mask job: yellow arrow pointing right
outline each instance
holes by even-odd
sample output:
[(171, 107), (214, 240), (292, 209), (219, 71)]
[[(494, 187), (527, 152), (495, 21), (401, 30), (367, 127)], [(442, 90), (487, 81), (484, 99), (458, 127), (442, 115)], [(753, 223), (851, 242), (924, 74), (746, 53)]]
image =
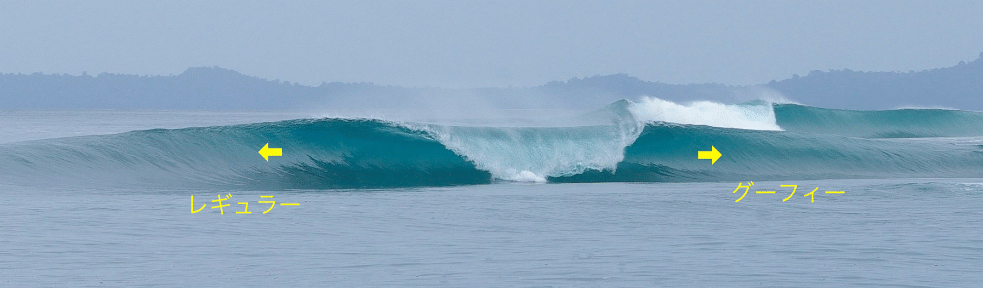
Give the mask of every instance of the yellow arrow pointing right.
[(259, 154), (263, 156), (266, 160), (268, 163), (270, 155), (271, 156), (282, 156), (282, 148), (269, 148), (267, 143), (262, 149), (258, 151)]
[(718, 151), (716, 150), (714, 146), (711, 146), (711, 151), (698, 151), (698, 159), (710, 159), (711, 161), (711, 165), (712, 165), (723, 155)]

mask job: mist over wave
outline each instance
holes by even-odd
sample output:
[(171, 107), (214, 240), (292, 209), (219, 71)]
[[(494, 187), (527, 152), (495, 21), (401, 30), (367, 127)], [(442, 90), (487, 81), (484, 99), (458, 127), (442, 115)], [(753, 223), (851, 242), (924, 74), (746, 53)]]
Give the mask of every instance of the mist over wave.
[[(304, 119), (237, 125), (174, 129), (155, 129), (108, 135), (73, 137), (0, 144), (0, 183), (37, 186), (94, 186), (257, 189), (326, 189), (458, 185), (490, 183), (495, 181), (558, 182), (736, 181), (782, 179), (930, 177), (983, 177), (983, 113), (952, 110), (924, 110), (850, 111), (756, 101), (732, 105), (709, 102), (679, 104), (655, 98), (644, 98), (638, 103), (623, 99), (593, 112), (558, 118), (563, 125), (533, 126), (470, 126), (370, 119)], [(724, 154), (714, 165), (696, 158), (696, 151), (708, 150), (712, 144)], [(284, 149), (283, 157), (271, 157), (268, 163), (255, 152), (266, 143)]]
[(681, 124), (702, 125), (725, 128), (733, 128), (755, 130), (781, 130), (776, 121), (775, 115), (770, 103), (762, 101), (755, 101), (737, 105), (729, 105), (706, 101), (693, 102), (688, 105), (682, 105), (656, 98), (643, 97), (640, 103), (632, 103), (629, 109), (638, 121), (645, 123), (662, 122)]

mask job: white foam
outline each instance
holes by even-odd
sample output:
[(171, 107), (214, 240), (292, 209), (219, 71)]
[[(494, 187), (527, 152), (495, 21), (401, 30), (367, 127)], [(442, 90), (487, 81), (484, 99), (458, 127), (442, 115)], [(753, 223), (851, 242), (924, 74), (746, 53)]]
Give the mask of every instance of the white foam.
[(683, 105), (657, 98), (643, 97), (640, 102), (630, 105), (628, 109), (638, 121), (647, 123), (662, 122), (697, 125), (704, 125), (723, 128), (733, 128), (753, 130), (782, 130), (777, 124), (773, 108), (770, 103), (758, 104), (747, 104), (729, 105), (706, 101), (698, 101)]
[(518, 182), (527, 182), (544, 183), (546, 182), (546, 178), (540, 175), (538, 175), (530, 171), (524, 170), (516, 174), (509, 178), (511, 179), (504, 179), (506, 180)]
[(548, 177), (570, 176), (582, 173), (586, 170), (614, 170), (619, 162), (623, 160), (625, 147), (635, 140), (638, 135), (627, 135), (615, 126), (569, 127), (471, 127), (428, 125), (422, 128), (430, 134), (449, 149), (471, 161), (478, 168), (489, 172), (497, 179), (520, 182), (546, 182)]

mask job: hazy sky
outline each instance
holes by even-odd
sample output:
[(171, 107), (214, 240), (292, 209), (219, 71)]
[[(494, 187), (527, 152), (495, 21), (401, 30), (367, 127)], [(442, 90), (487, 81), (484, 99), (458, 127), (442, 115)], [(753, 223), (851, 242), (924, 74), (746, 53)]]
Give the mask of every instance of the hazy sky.
[(191, 66), (220, 66), (258, 77), (311, 84), (336, 81), (421, 86), (461, 87), (538, 85), (548, 81), (625, 72), (645, 80), (677, 83), (757, 84), (814, 70), (843, 69), (874, 71), (906, 71), (942, 67), (976, 59), (983, 49), (983, 1), (677, 1), (521, 1), (513, 2), (467, 1), (311, 1), (281, 3), (238, 1), (50, 1), (0, 1), (0, 73), (114, 73), (159, 75), (178, 74)]

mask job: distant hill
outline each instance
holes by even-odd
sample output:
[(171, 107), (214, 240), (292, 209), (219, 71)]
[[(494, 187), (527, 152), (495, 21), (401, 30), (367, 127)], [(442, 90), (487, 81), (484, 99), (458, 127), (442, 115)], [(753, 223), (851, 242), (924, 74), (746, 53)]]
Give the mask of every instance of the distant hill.
[(28, 75), (20, 74), (0, 74), (0, 108), (59, 109), (190, 109), (213, 110), (272, 110), (296, 108), (308, 102), (335, 94), (344, 94), (354, 90), (377, 86), (365, 83), (335, 83), (314, 87), (292, 84), (288, 82), (272, 81), (244, 75), (234, 71), (216, 67), (190, 68), (177, 76), (140, 76), (103, 73), (96, 76), (53, 75), (36, 73)]
[(962, 62), (952, 67), (902, 73), (892, 72), (865, 72), (848, 70), (822, 71), (812, 71), (806, 76), (771, 82), (765, 85), (803, 104), (822, 107), (863, 110), (905, 107), (944, 107), (978, 111), (983, 110), (983, 52), (979, 58), (968, 63)]
[(671, 100), (686, 100), (691, 94), (724, 101), (733, 100), (719, 95), (729, 95), (730, 87), (714, 84), (674, 85), (645, 81), (623, 74), (572, 79), (565, 82), (554, 81), (538, 87), (511, 88), (446, 89), (431, 87), (415, 88), (377, 85), (372, 83), (324, 83), (315, 87), (248, 76), (231, 70), (215, 67), (195, 67), (173, 76), (142, 76), (103, 73), (95, 76), (86, 75), (28, 74), (0, 74), (0, 109), (183, 109), (206, 110), (276, 110), (331, 109), (363, 111), (410, 109), (423, 109), (436, 106), (469, 106), (480, 105), (501, 109), (531, 108), (536, 109), (587, 109), (600, 107), (625, 98), (636, 98), (641, 95), (659, 95)]
[(811, 106), (865, 110), (904, 107), (943, 107), (970, 110), (983, 110), (983, 52), (980, 59), (950, 67), (907, 73), (885, 72), (863, 72), (847, 70), (827, 71), (812, 71), (808, 75), (759, 85), (733, 86), (712, 83), (680, 85), (646, 81), (624, 74), (608, 75), (549, 82), (541, 86), (510, 88), (447, 89), (431, 87), (406, 87), (377, 85), (372, 83), (323, 83), (318, 86), (307, 86), (283, 81), (263, 79), (216, 67), (190, 68), (178, 75), (164, 76), (142, 76), (103, 73), (98, 75), (16, 74), (0, 74), (0, 109), (145, 109), (204, 110), (307, 110), (330, 111), (386, 111), (410, 109), (425, 110), (435, 107), (488, 107), (498, 109), (590, 109), (600, 107), (621, 99), (637, 99), (642, 96), (652, 96), (677, 102), (700, 100), (734, 103), (757, 99), (775, 100), (782, 97)]

